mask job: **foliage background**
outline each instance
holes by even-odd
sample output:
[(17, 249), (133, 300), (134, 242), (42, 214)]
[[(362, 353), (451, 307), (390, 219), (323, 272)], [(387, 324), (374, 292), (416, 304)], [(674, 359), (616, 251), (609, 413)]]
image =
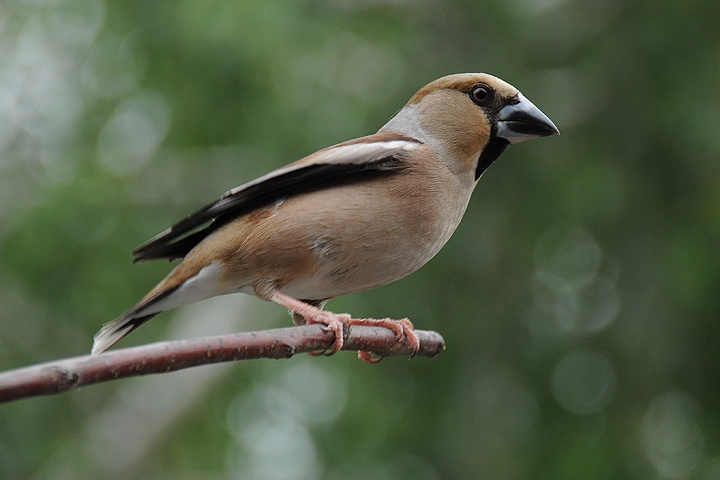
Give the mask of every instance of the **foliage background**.
[[(0, 4), (0, 368), (6, 369), (87, 352), (98, 327), (130, 306), (170, 269), (161, 262), (131, 266), (130, 249), (226, 190), (327, 145), (376, 131), (419, 87), (444, 74), (468, 71), (492, 72), (517, 86), (560, 126), (562, 136), (512, 147), (483, 177), (464, 220), (451, 242), (427, 267), (397, 284), (331, 302), (331, 309), (362, 315), (411, 317), (420, 328), (442, 331), (449, 349), (437, 359), (387, 359), (375, 367), (359, 363), (352, 354), (206, 367), (174, 374), (115, 382), (54, 397), (31, 399), (0, 406), (0, 478), (442, 479), (446, 478), (539, 479), (720, 479), (720, 248), (720, 67), (719, 2), (708, 0), (601, 0), (408, 0), (196, 1), (6, 0)], [(164, 314), (130, 337), (123, 345), (290, 324), (283, 309), (238, 294)]]

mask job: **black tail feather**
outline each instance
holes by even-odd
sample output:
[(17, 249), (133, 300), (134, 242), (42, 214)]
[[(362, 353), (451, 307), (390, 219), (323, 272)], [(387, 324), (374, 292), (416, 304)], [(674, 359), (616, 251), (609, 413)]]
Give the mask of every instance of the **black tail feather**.
[(148, 314), (143, 314), (147, 309), (177, 290), (178, 286), (161, 291), (152, 297), (141, 302), (133, 308), (116, 319), (105, 324), (95, 335), (91, 354), (96, 355), (105, 351), (136, 329), (161, 312), (156, 312)]

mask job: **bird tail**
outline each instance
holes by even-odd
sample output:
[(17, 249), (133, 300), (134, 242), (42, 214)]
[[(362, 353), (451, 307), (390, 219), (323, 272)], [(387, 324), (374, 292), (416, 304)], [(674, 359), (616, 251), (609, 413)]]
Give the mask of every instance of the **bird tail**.
[(160, 292), (142, 301), (133, 308), (115, 319), (107, 323), (95, 334), (91, 355), (97, 355), (105, 351), (136, 329), (155, 316), (162, 310), (157, 310), (150, 313), (147, 311), (153, 306), (177, 289), (171, 288)]
[(131, 311), (106, 324), (94, 336), (93, 346), (91, 350), (91, 355), (95, 356), (105, 351), (118, 342), (123, 338), (149, 320), (158, 314), (156, 313), (140, 317), (133, 316), (133, 311)]

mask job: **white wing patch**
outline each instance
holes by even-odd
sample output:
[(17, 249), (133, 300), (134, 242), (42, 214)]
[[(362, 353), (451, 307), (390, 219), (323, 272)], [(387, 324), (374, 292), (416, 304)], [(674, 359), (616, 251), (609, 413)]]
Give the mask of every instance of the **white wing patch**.
[(387, 141), (364, 143), (357, 143), (341, 146), (336, 146), (319, 152), (313, 156), (314, 163), (359, 163), (376, 158), (384, 152), (390, 150), (403, 150), (410, 151), (420, 146), (420, 143), (404, 140), (391, 140)]
[(224, 193), (220, 198), (226, 198), (250, 187), (264, 182), (285, 173), (304, 168), (309, 164), (325, 164), (330, 163), (347, 164), (368, 162), (376, 159), (387, 151), (394, 150), (400, 150), (411, 151), (423, 145), (419, 143), (406, 140), (391, 140), (378, 142), (360, 143), (355, 143), (348, 145), (327, 147), (297, 162), (273, 171), (252, 181), (232, 189)]

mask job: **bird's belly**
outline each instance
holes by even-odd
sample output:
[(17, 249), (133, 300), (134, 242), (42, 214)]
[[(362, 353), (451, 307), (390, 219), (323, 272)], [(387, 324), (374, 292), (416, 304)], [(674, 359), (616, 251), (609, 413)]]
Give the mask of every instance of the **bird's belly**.
[(294, 279), (281, 287), (281, 291), (296, 298), (305, 299), (320, 299), (333, 298), (359, 292), (390, 283), (404, 277), (418, 269), (422, 264), (412, 267), (404, 266), (400, 268), (387, 264), (383, 266), (375, 265), (372, 271), (361, 265), (346, 266), (342, 265), (329, 265), (316, 271), (313, 275), (304, 276)]
[(433, 232), (432, 238), (382, 238), (348, 241), (328, 238), (314, 239), (314, 254), (316, 258), (316, 267), (307, 274), (291, 280), (280, 288), (283, 292), (296, 298), (309, 299), (326, 299), (359, 292), (387, 284), (402, 278), (414, 272), (426, 263), (437, 253), (450, 237), (452, 230), (446, 232)]

